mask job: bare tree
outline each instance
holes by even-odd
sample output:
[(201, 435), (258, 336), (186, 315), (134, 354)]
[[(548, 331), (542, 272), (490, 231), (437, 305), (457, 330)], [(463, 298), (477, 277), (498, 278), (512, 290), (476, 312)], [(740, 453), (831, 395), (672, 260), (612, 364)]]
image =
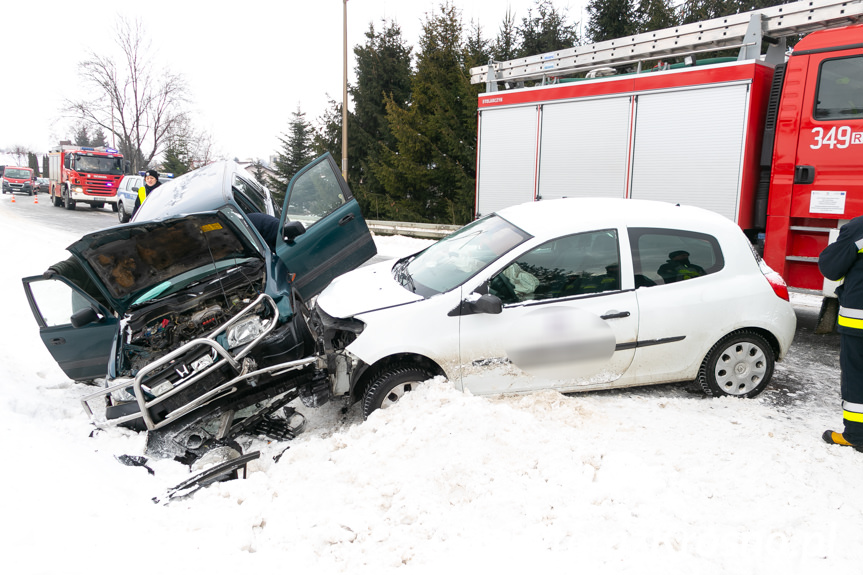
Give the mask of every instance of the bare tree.
[(169, 135), (186, 121), (187, 86), (182, 76), (163, 69), (154, 72), (149, 43), (140, 22), (118, 18), (116, 41), (122, 52), (122, 61), (116, 61), (113, 57), (94, 52), (89, 53), (87, 59), (79, 63), (79, 74), (83, 85), (91, 89), (92, 99), (66, 100), (64, 107), (66, 112), (115, 136), (118, 148), (131, 163), (134, 173), (147, 167), (156, 155), (163, 151)]

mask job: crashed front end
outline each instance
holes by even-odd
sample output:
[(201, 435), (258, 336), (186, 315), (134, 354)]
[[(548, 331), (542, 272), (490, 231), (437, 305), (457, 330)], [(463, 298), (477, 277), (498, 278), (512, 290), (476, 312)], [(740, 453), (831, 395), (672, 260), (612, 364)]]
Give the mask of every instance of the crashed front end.
[[(108, 371), (107, 387), (81, 399), (86, 411), (98, 424), (121, 425), (148, 432), (148, 450), (152, 455), (180, 457), (203, 453), (216, 442), (225, 442), (260, 425), (274, 429), (272, 416), (321, 378), (314, 357), (308, 356), (310, 336), (301, 317), (292, 313), (290, 301), (290, 282), (286, 271), (257, 249), (241, 220), (232, 221), (230, 212), (198, 214), (166, 222), (146, 223), (131, 229), (114, 228), (111, 233), (75, 245), (69, 250), (87, 262), (106, 288), (116, 309), (124, 310)], [(282, 425), (281, 434), (290, 434), (290, 428)]]

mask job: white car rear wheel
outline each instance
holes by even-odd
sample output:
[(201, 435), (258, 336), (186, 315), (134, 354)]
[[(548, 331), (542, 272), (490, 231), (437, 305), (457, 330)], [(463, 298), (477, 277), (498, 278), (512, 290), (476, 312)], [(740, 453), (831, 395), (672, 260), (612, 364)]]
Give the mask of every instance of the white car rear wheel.
[(706, 394), (714, 396), (730, 396), (750, 398), (757, 396), (768, 384), (773, 374), (775, 359), (773, 349), (762, 335), (749, 331), (743, 331), (730, 334), (719, 341), (707, 355), (701, 367), (698, 380)]

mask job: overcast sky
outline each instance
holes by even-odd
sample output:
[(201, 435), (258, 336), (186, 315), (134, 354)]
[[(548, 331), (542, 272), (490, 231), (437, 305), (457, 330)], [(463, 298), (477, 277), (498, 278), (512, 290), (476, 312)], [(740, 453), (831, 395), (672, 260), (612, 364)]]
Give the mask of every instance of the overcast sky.
[[(116, 50), (114, 28), (118, 17), (139, 18), (152, 38), (156, 61), (187, 78), (197, 125), (214, 135), (218, 154), (240, 158), (267, 157), (279, 149), (278, 135), (287, 132), (291, 115), (299, 105), (309, 121), (314, 121), (324, 112), (329, 97), (341, 102), (343, 0), (249, 0), (233, 3), (191, 0), (150, 0), (135, 3), (85, 0), (62, 2), (51, 0), (44, 2), (14, 1), (3, 7), (0, 39), (4, 48), (4, 72), (0, 81), (0, 110), (16, 112), (0, 118), (0, 149), (21, 145), (41, 153), (71, 135), (68, 122), (60, 114), (63, 100), (79, 93), (77, 65), (90, 52), (112, 52)], [(364, 33), (373, 21), (379, 30), (381, 18), (396, 20), (409, 44), (415, 47), (426, 14), (439, 6), (442, 0), (348, 0), (349, 78), (354, 76), (353, 46), (365, 43)], [(467, 27), (472, 19), (481, 22), (486, 38), (494, 38), (509, 5), (519, 23), (536, 0), (454, 0)], [(570, 22), (582, 21), (582, 0), (555, 0), (556, 7), (568, 9)]]

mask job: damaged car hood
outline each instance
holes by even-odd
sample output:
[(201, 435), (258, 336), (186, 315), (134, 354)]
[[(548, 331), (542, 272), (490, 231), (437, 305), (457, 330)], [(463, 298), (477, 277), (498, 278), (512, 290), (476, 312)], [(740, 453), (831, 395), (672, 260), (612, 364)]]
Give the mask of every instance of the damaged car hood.
[(250, 258), (265, 259), (246, 231), (223, 210), (182, 216), (165, 220), (134, 223), (113, 227), (86, 235), (66, 249), (73, 254), (89, 269), (114, 310), (121, 314), (134, 305), (175, 291), (185, 286)]
[(318, 297), (316, 304), (328, 314), (334, 317), (343, 318), (352, 317), (367, 312), (392, 307), (423, 300), (423, 297), (406, 289), (393, 278), (392, 271), (395, 259), (360, 268), (336, 278)]

